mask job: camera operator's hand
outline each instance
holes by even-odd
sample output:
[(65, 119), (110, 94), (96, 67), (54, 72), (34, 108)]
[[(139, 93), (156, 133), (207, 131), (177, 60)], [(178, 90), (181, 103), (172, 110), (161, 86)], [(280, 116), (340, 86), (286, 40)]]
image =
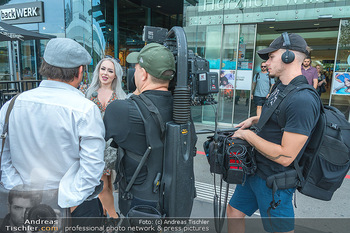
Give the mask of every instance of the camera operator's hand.
[(236, 126), (234, 127), (236, 128), (245, 129), (249, 128), (254, 124), (256, 124), (259, 120), (259, 116), (253, 116), (255, 117), (251, 117), (240, 123)]
[(245, 135), (248, 131), (252, 132), (250, 130), (246, 130), (241, 128), (242, 129), (238, 129), (237, 132), (236, 130), (233, 136), (231, 137), (238, 138), (245, 140)]

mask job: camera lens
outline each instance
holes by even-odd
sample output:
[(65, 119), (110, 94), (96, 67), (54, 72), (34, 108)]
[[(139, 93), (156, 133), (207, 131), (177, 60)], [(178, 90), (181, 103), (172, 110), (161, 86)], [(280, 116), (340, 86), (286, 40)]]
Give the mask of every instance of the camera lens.
[(36, 227), (39, 229), (42, 227), (50, 227), (54, 225), (54, 220), (56, 220), (57, 219), (55, 211), (49, 206), (44, 204), (40, 204), (40, 205), (35, 206), (25, 213), (25, 219), (29, 221), (31, 226)]

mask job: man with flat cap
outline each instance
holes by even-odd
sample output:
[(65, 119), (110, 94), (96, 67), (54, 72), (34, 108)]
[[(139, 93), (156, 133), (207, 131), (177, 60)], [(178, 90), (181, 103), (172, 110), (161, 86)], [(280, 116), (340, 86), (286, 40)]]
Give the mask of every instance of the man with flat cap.
[[(292, 92), (280, 103), (280, 108), (273, 111), (271, 117), (267, 119), (264, 114), (268, 115), (269, 109), (273, 109), (275, 101), (280, 98), (285, 89), (294, 90), (298, 84), (308, 84), (306, 78), (302, 75), (300, 67), (304, 59), (308, 54), (308, 46), (304, 39), (298, 35), (284, 33), (272, 42), (268, 48), (258, 51), (258, 55), (265, 60), (270, 76), (279, 77), (279, 79), (262, 109), (261, 116), (251, 117), (237, 125), (238, 129), (233, 136), (245, 140), (254, 147), (257, 166), (256, 174), (247, 177), (244, 185), (238, 185), (229, 203), (227, 210), (229, 232), (245, 232), (244, 216), (250, 216), (259, 209), (265, 231), (270, 232), (294, 232), (294, 211), (292, 201), (293, 194), (296, 190), (293, 183), (289, 189), (279, 189), (274, 193), (266, 184), (266, 179), (276, 174), (280, 174), (293, 169), (293, 161), (302, 154), (320, 115), (320, 102), (316, 92), (306, 89)], [(253, 124), (258, 124), (267, 121), (257, 134), (249, 129)], [(285, 124), (283, 128), (279, 123), (280, 118), (285, 118)]]
[[(121, 177), (119, 184), (119, 208), (125, 216), (131, 207), (138, 205), (147, 205), (156, 208), (158, 204), (157, 198), (160, 194), (155, 191), (152, 195), (153, 183), (156, 182), (156, 177), (150, 177), (155, 168), (149, 166), (158, 166), (148, 160), (158, 155), (157, 161), (161, 161), (162, 154), (150, 155), (147, 161), (138, 174), (130, 192), (132, 193), (132, 198), (125, 198), (125, 187), (130, 181), (141, 159), (148, 147), (148, 139), (146, 142), (146, 133), (143, 118), (147, 120), (152, 117), (150, 112), (146, 106), (146, 101), (148, 106), (152, 106), (154, 111), (159, 111), (159, 116), (162, 120), (158, 123), (163, 125), (167, 122), (172, 120), (173, 99), (171, 93), (168, 89), (169, 83), (175, 73), (175, 62), (173, 54), (165, 46), (155, 43), (151, 43), (142, 48), (141, 52), (134, 52), (128, 55), (126, 61), (135, 65), (135, 70), (134, 77), (136, 88), (133, 95), (128, 99), (114, 101), (107, 107), (104, 118), (106, 130), (106, 140), (113, 137), (113, 141), (126, 153), (121, 162), (116, 165), (117, 177)], [(156, 137), (159, 127), (155, 127), (154, 132), (153, 139)], [(150, 181), (146, 179), (151, 179), (151, 185), (145, 187), (143, 186)], [(162, 140), (158, 137), (157, 140)], [(161, 165), (161, 162), (157, 164)], [(143, 117), (141, 116), (142, 111)]]
[[(21, 93), (15, 101), (9, 120), (9, 133), (6, 139), (1, 166), (2, 174), (1, 180), (8, 189), (20, 184), (28, 184), (45, 189), (58, 189), (58, 205), (63, 208), (70, 208), (74, 217), (96, 217), (101, 216), (101, 204), (94, 189), (100, 186), (100, 178), (104, 169), (103, 153), (105, 146), (104, 136), (105, 132), (103, 122), (99, 110), (95, 104), (87, 99), (77, 88), (83, 77), (84, 67), (91, 63), (91, 56), (80, 44), (71, 39), (65, 38), (57, 38), (49, 41), (45, 50), (39, 73), (48, 79), (43, 80), (37, 88)], [(2, 107), (0, 114), (0, 127), (3, 127), (9, 102)]]

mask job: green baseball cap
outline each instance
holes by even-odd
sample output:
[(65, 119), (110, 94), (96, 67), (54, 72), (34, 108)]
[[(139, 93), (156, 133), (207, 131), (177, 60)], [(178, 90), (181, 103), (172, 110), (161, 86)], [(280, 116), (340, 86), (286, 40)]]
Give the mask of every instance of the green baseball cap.
[[(162, 45), (157, 43), (150, 43), (143, 47), (140, 52), (133, 52), (128, 55), (126, 59), (127, 63), (137, 63), (148, 72), (148, 73), (157, 78), (166, 80), (170, 80), (174, 77), (175, 71), (175, 60), (173, 55), (169, 49)], [(172, 75), (163, 75), (164, 72), (170, 70), (174, 72)]]

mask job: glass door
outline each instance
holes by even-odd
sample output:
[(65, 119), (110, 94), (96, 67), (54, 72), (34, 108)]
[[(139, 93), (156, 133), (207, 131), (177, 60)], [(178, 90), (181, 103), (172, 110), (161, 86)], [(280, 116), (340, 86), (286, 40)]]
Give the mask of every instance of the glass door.
[(250, 102), (251, 91), (253, 72), (254, 62), (256, 30), (257, 27), (255, 23), (254, 25), (241, 25), (240, 28), (238, 51), (237, 66), (237, 77), (235, 80), (235, 92), (234, 103), (233, 124), (237, 124), (241, 122), (249, 117), (250, 107), (251, 100)]
[[(205, 57), (209, 62), (210, 71), (213, 72), (217, 72), (219, 71), (220, 63), (220, 56), (221, 40), (223, 32), (223, 26), (221, 25), (217, 25), (213, 26), (207, 26), (206, 28), (205, 39)], [(215, 121), (215, 116), (216, 108), (212, 105), (205, 105), (203, 106), (202, 107), (202, 122), (206, 124), (213, 124)], [(214, 97), (217, 101), (217, 96), (215, 93)]]
[(329, 104), (337, 108), (345, 114), (346, 118), (350, 121), (350, 117), (349, 113), (350, 107), (350, 32), (350, 20), (341, 20), (340, 22), (338, 40), (336, 53), (335, 66), (333, 74), (331, 89), (331, 94)]
[(228, 124), (232, 125), (234, 100), (234, 91), (235, 79), (237, 67), (237, 52), (239, 29), (239, 25), (225, 25), (224, 28), (222, 48), (222, 53), (220, 65), (219, 80), (219, 91), (218, 114), (218, 122), (222, 124)]
[(225, 25), (224, 30), (222, 50), (221, 61), (221, 68), (219, 74), (220, 79), (219, 82), (220, 86), (218, 110), (218, 122), (222, 124), (229, 124), (232, 126), (241, 122), (249, 117), (250, 99), (250, 95), (253, 73), (253, 66), (255, 50), (256, 24), (250, 25)]

